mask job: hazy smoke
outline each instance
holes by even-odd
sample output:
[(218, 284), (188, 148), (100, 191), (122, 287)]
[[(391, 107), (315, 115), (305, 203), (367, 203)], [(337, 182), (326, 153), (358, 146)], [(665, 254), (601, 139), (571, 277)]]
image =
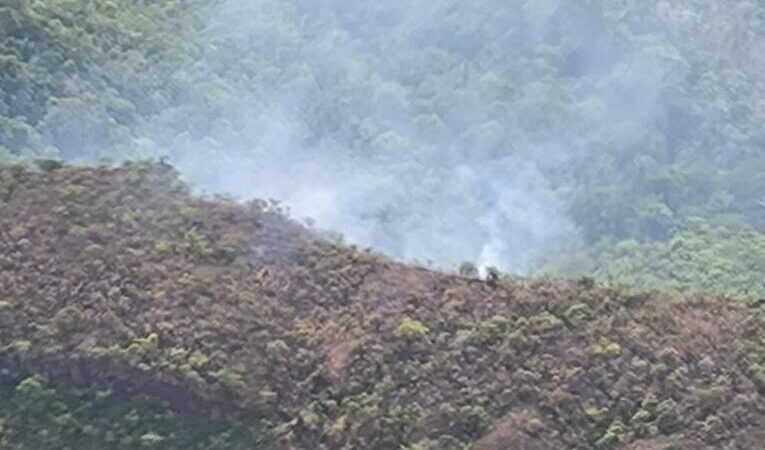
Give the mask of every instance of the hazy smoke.
[[(513, 6), (487, 1), (472, 3), (441, 1), (424, 6), (398, 0), (377, 6), (347, 1), (257, 1), (231, 0), (221, 4), (220, 15), (211, 19), (206, 38), (217, 51), (261, 55), (268, 63), (254, 70), (252, 77), (278, 69), (282, 74), (249, 90), (244, 84), (220, 108), (220, 123), (237, 131), (230, 140), (224, 131), (212, 139), (175, 139), (170, 155), (187, 179), (205, 192), (226, 192), (242, 198), (264, 197), (282, 200), (297, 218), (310, 217), (321, 227), (342, 233), (349, 242), (369, 246), (397, 258), (451, 267), (465, 260), (527, 274), (551, 251), (578, 243), (578, 231), (568, 216), (554, 174), (574, 161), (586, 169), (587, 160), (596, 150), (627, 154), (652, 139), (644, 134), (644, 125), (661, 118), (660, 92), (664, 72), (653, 57), (635, 54), (610, 43), (598, 16), (572, 2), (523, 2), (527, 21), (515, 20)], [(554, 48), (569, 55), (558, 69), (567, 82), (561, 86), (539, 76), (535, 67), (546, 63), (545, 50)], [(427, 116), (412, 106), (431, 87), (434, 102), (445, 101), (434, 96), (444, 92), (453, 93), (442, 117)], [(399, 77), (401, 64), (427, 66), (425, 80), (407, 83)], [(468, 21), (482, 19), (483, 33), (460, 35), (459, 20)], [(331, 24), (323, 35), (301, 35), (305, 23)], [(503, 76), (518, 80), (523, 92), (504, 93)], [(455, 23), (433, 23), (451, 7)], [(196, 62), (208, 72), (216, 54)], [(415, 53), (426, 46), (444, 50)], [(497, 88), (484, 92), (494, 79)], [(586, 112), (574, 104), (592, 106)]]
[[(203, 192), (278, 199), (290, 208), (294, 218), (313, 218), (317, 227), (341, 233), (348, 242), (375, 249), (396, 258), (451, 268), (466, 260), (523, 274), (533, 271), (547, 255), (579, 245), (579, 232), (568, 214), (570, 174), (598, 183), (593, 161), (605, 153), (622, 164), (634, 164), (640, 149), (667, 146), (666, 137), (649, 134), (664, 117), (663, 90), (667, 76), (683, 76), (666, 55), (639, 54), (605, 27), (596, 7), (557, 0), (497, 0), (369, 3), (352, 0), (222, 0), (194, 39), (201, 43), (198, 60), (169, 75), (178, 88), (172, 104), (140, 125), (125, 153), (145, 157), (165, 152), (191, 184)], [(69, 154), (67, 148), (99, 149), (100, 111), (83, 116), (70, 145), (58, 152), (69, 159), (93, 160), (96, 153)], [(77, 116), (78, 105), (59, 105), (63, 116)]]

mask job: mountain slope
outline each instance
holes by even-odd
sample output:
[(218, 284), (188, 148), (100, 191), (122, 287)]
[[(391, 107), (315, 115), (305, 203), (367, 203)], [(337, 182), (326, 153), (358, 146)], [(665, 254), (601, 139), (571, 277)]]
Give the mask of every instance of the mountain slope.
[[(60, 390), (110, 391), (131, 401), (154, 403), (179, 413), (178, 421), (242, 424), (250, 431), (211, 448), (306, 449), (426, 449), (679, 448), (756, 448), (763, 439), (765, 368), (762, 313), (743, 304), (705, 296), (636, 295), (596, 286), (588, 279), (565, 282), (484, 281), (397, 264), (366, 251), (335, 245), (284, 216), (275, 205), (257, 201), (244, 205), (192, 196), (167, 164), (132, 163), (119, 168), (60, 167), (50, 162), (35, 170), (19, 165), (0, 167), (0, 372), (3, 384), (21, 394), (48, 384)], [(163, 435), (143, 431), (144, 440), (108, 443), (115, 448), (163, 447)], [(101, 425), (75, 421), (59, 439), (69, 443)], [(31, 439), (12, 448), (37, 448)]]
[[(765, 236), (765, 101), (765, 4), (750, 0), (476, 0), (431, 0), (426, 6), (405, 1), (359, 2), (344, 0), (154, 0), (8, 0), (0, 3), (0, 155), (53, 156), (74, 162), (168, 156), (195, 185), (216, 192), (277, 198), (351, 239), (403, 260), (431, 260), (445, 268), (469, 261), (523, 273), (584, 274), (660, 288), (700, 288), (742, 298), (765, 296), (761, 265)], [(665, 265), (652, 260), (679, 239), (689, 241), (683, 260)], [(708, 243), (707, 227), (715, 230), (715, 243)], [(757, 249), (754, 264), (747, 249)]]

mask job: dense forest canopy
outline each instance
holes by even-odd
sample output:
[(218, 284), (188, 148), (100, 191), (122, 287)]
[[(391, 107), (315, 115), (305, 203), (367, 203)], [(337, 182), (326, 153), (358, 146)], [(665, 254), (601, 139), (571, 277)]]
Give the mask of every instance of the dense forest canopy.
[(7, 0), (0, 4), (0, 150), (13, 157), (41, 156), (88, 162), (167, 156), (198, 189), (247, 197), (272, 197), (286, 202), (295, 216), (315, 218), (317, 226), (341, 232), (351, 242), (368, 245), (399, 258), (451, 268), (465, 260), (522, 274), (592, 275), (645, 287), (711, 290), (742, 297), (765, 296), (762, 268), (765, 263), (765, 76), (765, 6), (755, 1), (520, 0), (358, 2), (346, 0), (203, 0), (199, 1)]

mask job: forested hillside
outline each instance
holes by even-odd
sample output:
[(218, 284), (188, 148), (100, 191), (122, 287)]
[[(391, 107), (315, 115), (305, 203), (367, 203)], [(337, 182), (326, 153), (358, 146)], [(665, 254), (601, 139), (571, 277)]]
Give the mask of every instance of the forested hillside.
[(576, 450), (759, 449), (765, 439), (765, 3), (755, 0), (431, 0), (423, 2), (338, 0), (0, 0), (0, 450)]
[(400, 264), (371, 253), (333, 244), (285, 217), (276, 205), (260, 201), (244, 204), (193, 197), (169, 166), (131, 163), (119, 168), (61, 167), (49, 161), (34, 169), (16, 164), (0, 167), (0, 448), (13, 450), (188, 449), (227, 450), (348, 450), (757, 449), (765, 436), (765, 314), (760, 307), (702, 295), (633, 294), (597, 285), (588, 277), (565, 282), (497, 280), (451, 275)]
[(0, 4), (0, 150), (11, 155), (47, 155), (80, 162), (167, 156), (197, 188), (248, 197), (273, 197), (287, 203), (297, 217), (310, 216), (322, 227), (343, 233), (348, 240), (403, 258), (450, 268), (466, 260), (521, 274), (591, 275), (644, 287), (711, 290), (742, 298), (764, 296), (765, 232), (765, 76), (765, 7), (759, 1), (513, 0), (386, 2), (275, 0), (128, 1), (6, 0)]

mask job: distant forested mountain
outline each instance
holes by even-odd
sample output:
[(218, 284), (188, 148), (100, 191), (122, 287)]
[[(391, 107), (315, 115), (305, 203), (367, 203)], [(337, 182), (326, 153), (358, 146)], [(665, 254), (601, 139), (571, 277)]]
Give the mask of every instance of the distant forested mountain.
[(594, 274), (601, 278), (646, 287), (710, 290), (741, 297), (765, 296), (765, 127), (765, 5), (751, 0), (595, 0), (372, 2), (341, 0), (115, 0), (5, 0), (0, 3), (0, 150), (8, 157), (52, 157), (89, 162), (168, 156), (188, 180), (204, 190), (283, 199), (296, 214), (314, 217), (319, 226), (341, 231), (350, 241), (373, 246), (394, 256), (453, 268), (464, 259), (524, 274)]

